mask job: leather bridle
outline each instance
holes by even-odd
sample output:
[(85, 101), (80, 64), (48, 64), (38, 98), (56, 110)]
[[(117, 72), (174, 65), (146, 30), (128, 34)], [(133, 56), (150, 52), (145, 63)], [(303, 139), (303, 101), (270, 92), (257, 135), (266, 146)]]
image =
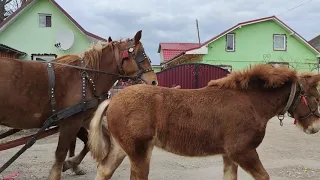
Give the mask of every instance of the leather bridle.
[(313, 115), (319, 117), (320, 117), (319, 106), (317, 109), (313, 109), (310, 105), (311, 104), (310, 97), (306, 95), (303, 87), (301, 83), (299, 82), (298, 81), (299, 94), (295, 99), (296, 94), (297, 90), (297, 86), (296, 83), (294, 83), (292, 84), (290, 93), (288, 101), (285, 107), (281, 113), (279, 113), (278, 118), (280, 120), (280, 124), (281, 126), (283, 125), (282, 120), (284, 119), (284, 115), (288, 110), (288, 114), (290, 117), (294, 117), (293, 114), (293, 113), (296, 109), (299, 103), (302, 103), (307, 106), (309, 110), (308, 114), (302, 117), (298, 117), (299, 120), (304, 120), (308, 118)]
[[(149, 69), (143, 69), (141, 65), (144, 61), (146, 59), (148, 59), (150, 63), (151, 62), (150, 58), (147, 56), (142, 48), (136, 51), (134, 51), (135, 46), (134, 39), (133, 41), (132, 39), (128, 41), (128, 44), (126, 48), (127, 49), (122, 52), (122, 58), (120, 63), (118, 63), (118, 68), (121, 75), (125, 75), (126, 73), (124, 72), (122, 67), (125, 60), (128, 60), (130, 56), (134, 59), (138, 68), (138, 73), (135, 77), (135, 80), (141, 80), (145, 82), (141, 77), (143, 73), (154, 72), (154, 71), (152, 68), (152, 67)], [(122, 79), (124, 79), (123, 77)]]

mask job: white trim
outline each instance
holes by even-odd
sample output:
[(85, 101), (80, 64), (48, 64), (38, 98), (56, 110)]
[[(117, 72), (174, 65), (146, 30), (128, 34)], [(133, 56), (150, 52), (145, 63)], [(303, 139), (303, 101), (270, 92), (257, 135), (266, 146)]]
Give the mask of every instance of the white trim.
[(290, 29), (290, 28), (278, 20), (274, 18), (271, 18), (274, 20), (284, 27), (286, 29), (295, 36), (303, 42), (313, 50), (319, 55), (319, 52), (305, 40), (299, 35), (294, 32), (291, 30)]
[[(61, 9), (56, 6), (52, 1), (50, 1), (52, 5), (68, 19), (79, 31), (83, 33), (83, 35), (87, 36), (90, 39), (88, 40), (92, 42), (103, 41), (101, 40), (91, 36), (87, 35), (85, 31), (86, 31), (82, 26), (83, 30), (81, 29), (70, 19), (69, 18), (62, 10), (62, 9), (68, 13), (61, 5)], [(70, 18), (73, 18), (76, 23), (77, 21), (70, 15), (72, 14), (68, 14), (72, 17)], [(59, 5), (57, 2), (56, 3)], [(80, 23), (79, 25), (81, 26)]]
[[(227, 52), (234, 52), (235, 50), (235, 34), (231, 34), (229, 33), (227, 34), (226, 35), (226, 44), (225, 48)], [(233, 39), (232, 44), (232, 49), (231, 50), (227, 48), (228, 46), (228, 36), (232, 36)]]
[(36, 60), (36, 58), (40, 58), (44, 59), (48, 61), (50, 61), (56, 58), (55, 55), (33, 55), (33, 56), (32, 60), (35, 61), (42, 61), (40, 60)]
[(270, 62), (267, 64), (271, 64), (273, 67), (277, 68), (283, 66), (285, 66), (289, 68), (290, 66), (288, 65), (291, 65), (287, 62)]
[[(51, 28), (52, 26), (52, 14), (46, 13), (38, 13), (38, 23), (40, 24), (38, 24), (40, 28)], [(51, 19), (51, 21), (50, 26), (46, 26), (47, 22), (47, 17), (48, 15)], [(41, 24), (41, 17), (44, 17), (45, 23), (43, 24)]]
[(208, 54), (208, 47), (206, 46), (202, 46), (202, 47), (192, 50), (185, 52), (185, 54)]
[[(279, 51), (285, 51), (286, 49), (286, 45), (287, 41), (286, 40), (286, 36), (283, 34), (274, 34), (273, 37), (273, 49)], [(284, 39), (283, 40), (283, 47), (279, 48), (277, 48), (275, 47), (275, 43), (276, 37)]]
[[(229, 33), (243, 26), (257, 23), (270, 20), (274, 20), (275, 22), (279, 24), (284, 28), (286, 29), (295, 36), (306, 45), (310, 48), (316, 53), (319, 55), (316, 55), (320, 57), (320, 53), (305, 40), (299, 35), (295, 33), (287, 26), (274, 17), (271, 17), (269, 18), (256, 21), (254, 21), (246, 23), (239, 23), (238, 25), (231, 29), (218, 36), (214, 39), (205, 44), (202, 45), (202, 47), (206, 47), (211, 43), (215, 41)], [(197, 50), (195, 49), (191, 50), (189, 50), (192, 51)], [(201, 47), (200, 47), (196, 49), (200, 49)], [(186, 52), (187, 54), (189, 51)]]

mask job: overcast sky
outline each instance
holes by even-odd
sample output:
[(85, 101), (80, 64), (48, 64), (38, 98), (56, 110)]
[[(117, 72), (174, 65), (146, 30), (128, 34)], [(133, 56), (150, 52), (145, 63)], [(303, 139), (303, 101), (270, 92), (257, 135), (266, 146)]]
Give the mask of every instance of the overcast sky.
[(88, 31), (106, 38), (110, 36), (114, 39), (119, 39), (125, 37), (132, 37), (138, 30), (142, 29), (142, 41), (148, 54), (152, 60), (152, 64), (159, 64), (160, 57), (157, 51), (158, 46), (160, 42), (197, 42), (196, 19), (199, 21), (200, 35), (201, 43), (209, 39), (240, 22), (268, 16), (275, 15), (287, 24), (307, 40), (309, 40), (320, 33), (320, 24), (318, 23), (320, 18), (320, 0), (314, 0), (291, 11), (287, 11), (309, 0), (230, 0), (134, 0), (136, 1), (125, 0), (56, 0), (76, 21)]

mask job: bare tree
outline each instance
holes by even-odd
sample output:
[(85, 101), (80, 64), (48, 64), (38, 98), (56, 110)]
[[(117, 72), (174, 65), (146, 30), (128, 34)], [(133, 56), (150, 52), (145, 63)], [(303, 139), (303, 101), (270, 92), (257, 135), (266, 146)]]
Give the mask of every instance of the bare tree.
[(0, 24), (3, 21), (14, 12), (20, 7), (24, 4), (28, 2), (29, 1), (31, 0), (0, 0)]

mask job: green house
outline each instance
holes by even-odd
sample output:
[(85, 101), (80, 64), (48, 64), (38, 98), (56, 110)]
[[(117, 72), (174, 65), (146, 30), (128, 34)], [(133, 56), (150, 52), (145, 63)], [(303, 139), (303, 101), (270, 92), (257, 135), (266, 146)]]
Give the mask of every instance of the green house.
[[(310, 44), (306, 40), (278, 18), (273, 16), (263, 18), (240, 23), (230, 28), (225, 31), (201, 44), (193, 43), (191, 48), (181, 51), (178, 49), (169, 49), (160, 45), (165, 43), (160, 43), (158, 52), (160, 53), (162, 69), (182, 63), (197, 62), (216, 65), (229, 70), (241, 69), (257, 63), (269, 63), (276, 66), (281, 65), (289, 66), (290, 68), (294, 68), (300, 71), (310, 71), (319, 72), (319, 64), (320, 52)], [(178, 52), (171, 59), (162, 59), (170, 52)], [(179, 43), (180, 47), (184, 44), (183, 43)], [(190, 47), (190, 43), (184, 43), (186, 44)]]
[(99, 36), (93, 34), (87, 31), (82, 27), (54, 0), (30, 0), (11, 15), (0, 24), (0, 56), (5, 57), (18, 58), (28, 60), (38, 60), (42, 59), (49, 60), (65, 54), (75, 53), (79, 53), (89, 48), (91, 43), (99, 41), (107, 42), (107, 40)]

